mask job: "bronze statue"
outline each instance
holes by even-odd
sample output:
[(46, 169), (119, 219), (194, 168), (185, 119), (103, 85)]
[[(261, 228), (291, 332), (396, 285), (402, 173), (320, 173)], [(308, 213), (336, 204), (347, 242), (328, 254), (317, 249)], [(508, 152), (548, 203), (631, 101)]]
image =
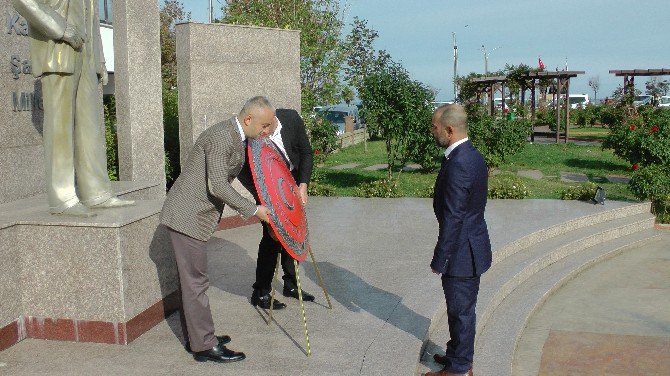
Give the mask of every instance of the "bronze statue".
[(134, 205), (133, 201), (120, 199), (113, 194), (107, 172), (105, 141), (101, 120), (102, 102), (99, 93), (99, 83), (106, 84), (108, 78), (102, 48), (97, 12), (99, 0), (12, 0), (13, 7), (28, 21), (33, 75), (41, 79), (44, 105), (43, 136), (44, 140), (49, 213), (87, 217), (95, 215), (89, 208), (107, 208)]

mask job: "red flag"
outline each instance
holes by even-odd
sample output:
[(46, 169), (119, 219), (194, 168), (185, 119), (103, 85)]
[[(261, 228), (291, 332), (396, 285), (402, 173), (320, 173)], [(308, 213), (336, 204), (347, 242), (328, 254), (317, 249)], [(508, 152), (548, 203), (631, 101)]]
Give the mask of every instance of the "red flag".
[(538, 57), (538, 65), (540, 70), (544, 70), (545, 68), (545, 66), (541, 59), (541, 57)]

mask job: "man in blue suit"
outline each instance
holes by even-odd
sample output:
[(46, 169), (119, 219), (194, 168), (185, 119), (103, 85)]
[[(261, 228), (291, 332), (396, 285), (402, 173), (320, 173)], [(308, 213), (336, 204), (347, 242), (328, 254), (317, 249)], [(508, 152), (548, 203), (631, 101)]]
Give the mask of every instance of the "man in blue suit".
[(490, 241), (484, 215), (487, 198), (487, 168), (483, 157), (468, 139), (467, 128), (467, 116), (463, 106), (452, 104), (439, 107), (434, 113), (432, 120), (432, 134), (440, 146), (447, 147), (435, 185), (433, 207), (439, 226), (439, 234), (431, 265), (432, 272), (441, 276), (446, 301), (450, 336), (445, 356), (434, 354), (434, 360), (445, 366), (440, 372), (425, 374), (430, 376), (472, 375), (476, 321), (475, 309), (481, 274), (490, 268), (492, 257)]

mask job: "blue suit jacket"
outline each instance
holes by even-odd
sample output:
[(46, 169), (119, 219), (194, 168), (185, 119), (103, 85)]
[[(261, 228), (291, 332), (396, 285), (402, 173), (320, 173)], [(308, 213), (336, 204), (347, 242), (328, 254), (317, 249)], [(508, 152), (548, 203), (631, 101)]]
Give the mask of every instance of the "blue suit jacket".
[(487, 168), (483, 157), (470, 141), (466, 141), (451, 152), (448, 159), (443, 160), (435, 185), (433, 207), (439, 226), (439, 234), (431, 266), (435, 270), (449, 276), (464, 277), (479, 276), (490, 268), (492, 257), (490, 241), (484, 215), (487, 198)]

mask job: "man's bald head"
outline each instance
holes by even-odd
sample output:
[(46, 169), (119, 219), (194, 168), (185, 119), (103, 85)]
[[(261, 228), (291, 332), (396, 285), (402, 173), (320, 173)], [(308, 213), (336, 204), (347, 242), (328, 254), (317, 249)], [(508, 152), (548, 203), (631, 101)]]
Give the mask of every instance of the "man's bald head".
[(463, 106), (456, 104), (447, 104), (439, 107), (434, 111), (432, 122), (433, 126), (432, 133), (438, 144), (443, 147), (447, 147), (451, 144), (463, 138), (467, 137), (467, 114)]

